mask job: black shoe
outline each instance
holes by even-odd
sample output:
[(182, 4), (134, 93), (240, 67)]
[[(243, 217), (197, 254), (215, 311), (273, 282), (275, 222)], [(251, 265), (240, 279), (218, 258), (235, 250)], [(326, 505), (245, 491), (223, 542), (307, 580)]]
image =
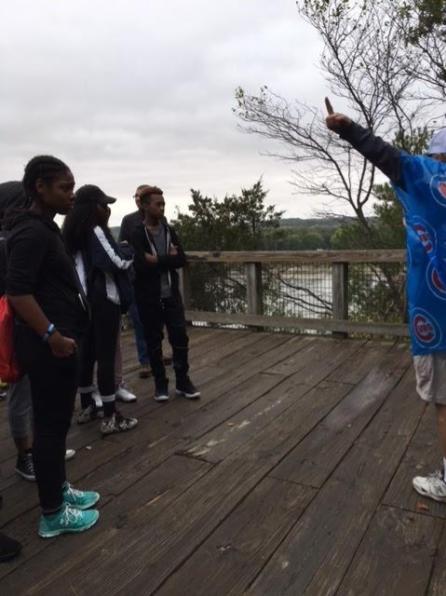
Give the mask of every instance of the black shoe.
[(169, 400), (168, 385), (167, 379), (166, 381), (157, 381), (155, 384), (155, 393), (154, 400), (160, 402), (164, 402)]
[(17, 541), (1, 533), (0, 534), (0, 562), (5, 562), (10, 560), (19, 555), (21, 551), (22, 545)]
[(17, 459), (16, 466), (15, 470), (20, 476), (29, 481), (36, 481), (34, 466), (31, 452), (24, 455), (19, 455)]
[(192, 382), (189, 377), (187, 377), (182, 381), (177, 380), (176, 387), (176, 394), (183, 396), (188, 399), (195, 399), (199, 398), (201, 394), (197, 389)]

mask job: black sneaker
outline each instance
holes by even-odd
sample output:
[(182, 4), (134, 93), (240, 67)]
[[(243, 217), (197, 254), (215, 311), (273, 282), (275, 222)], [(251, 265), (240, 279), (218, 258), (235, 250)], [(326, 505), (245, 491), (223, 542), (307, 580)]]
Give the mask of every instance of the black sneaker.
[(20, 476), (29, 481), (34, 481), (36, 480), (33, 461), (31, 452), (24, 455), (18, 456), (15, 470)]
[(0, 534), (0, 562), (5, 562), (10, 560), (19, 555), (21, 551), (22, 545), (17, 541), (1, 533)]
[(155, 401), (160, 402), (164, 402), (169, 400), (168, 385), (167, 381), (163, 382), (157, 382), (155, 386), (155, 393), (154, 397)]
[(187, 378), (181, 381), (177, 380), (176, 387), (176, 394), (184, 397), (188, 399), (198, 399), (201, 395), (188, 376)]

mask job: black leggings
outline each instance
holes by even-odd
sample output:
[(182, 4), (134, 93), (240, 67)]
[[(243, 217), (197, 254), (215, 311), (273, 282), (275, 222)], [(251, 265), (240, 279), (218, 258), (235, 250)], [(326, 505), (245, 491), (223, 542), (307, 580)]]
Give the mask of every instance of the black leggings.
[(79, 362), (77, 353), (67, 358), (57, 358), (53, 356), (49, 347), (30, 328), (20, 324), (16, 328), (15, 347), (21, 369), (27, 372), (30, 383), (33, 408), (34, 427), (33, 457), (40, 502), (43, 511), (48, 513), (57, 510), (63, 503), (63, 485), (66, 480), (65, 463), (66, 437), (70, 426), (78, 383)]
[(115, 359), (121, 314), (120, 307), (107, 299), (93, 301), (92, 306), (92, 317), (89, 329), (82, 346), (80, 386), (81, 392), (91, 393), (93, 382), (94, 366), (97, 361), (97, 371), (98, 389), (104, 403), (112, 404), (115, 400)]

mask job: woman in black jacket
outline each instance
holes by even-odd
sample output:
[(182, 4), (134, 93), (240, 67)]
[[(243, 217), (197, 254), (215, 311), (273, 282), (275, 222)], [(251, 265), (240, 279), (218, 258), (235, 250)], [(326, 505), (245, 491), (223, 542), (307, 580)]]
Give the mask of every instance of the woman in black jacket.
[(82, 350), (80, 388), (82, 409), (77, 420), (81, 424), (97, 418), (97, 409), (92, 395), (94, 366), (97, 361), (98, 387), (104, 409), (104, 417), (100, 429), (102, 434), (106, 435), (133, 429), (137, 424), (137, 418), (125, 417), (115, 408), (115, 360), (121, 313), (126, 311), (132, 300), (131, 288), (127, 273), (133, 262), (132, 252), (129, 247), (126, 254), (115, 242), (108, 227), (110, 211), (109, 205), (117, 200), (107, 196), (98, 186), (86, 185), (76, 191), (74, 207), (64, 220), (63, 235), (66, 246), (75, 261), (77, 272), (91, 307), (91, 322)]
[(100, 513), (90, 509), (99, 499), (99, 493), (76, 491), (65, 480), (65, 443), (72, 415), (78, 383), (78, 347), (88, 323), (87, 307), (72, 260), (66, 251), (59, 229), (54, 220), (55, 214), (67, 214), (73, 205), (74, 178), (69, 168), (59, 159), (49, 156), (37, 156), (26, 165), (23, 181), (24, 190), (32, 205), (16, 218), (7, 241), (8, 257), (6, 293), (16, 315), (15, 349), (23, 372), (28, 374), (31, 386), (34, 420), (33, 458), (42, 514), (39, 525), (39, 535), (46, 538), (69, 532), (80, 532), (89, 528), (97, 522)]

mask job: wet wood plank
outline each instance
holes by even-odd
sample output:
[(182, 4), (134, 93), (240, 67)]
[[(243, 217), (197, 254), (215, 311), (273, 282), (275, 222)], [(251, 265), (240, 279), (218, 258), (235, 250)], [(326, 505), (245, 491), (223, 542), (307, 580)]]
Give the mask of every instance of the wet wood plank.
[[(322, 485), (350, 448), (354, 441), (366, 426), (400, 380), (408, 364), (408, 356), (404, 353), (393, 353), (384, 355), (386, 361), (377, 363), (370, 371), (327, 416), (283, 461), (274, 471), (275, 477), (317, 487)], [(404, 387), (409, 393), (413, 388), (413, 382), (409, 374), (405, 376)]]
[(433, 562), (442, 528), (442, 522), (433, 518), (388, 507), (382, 507), (377, 512), (354, 559), (346, 576), (339, 589), (339, 593), (348, 596), (359, 594), (363, 596), (393, 596), (397, 595), (412, 596), (424, 596), (430, 577)]
[[(79, 449), (77, 458), (68, 465), (71, 480), (101, 492), (101, 521), (91, 532), (42, 542), (35, 533), (38, 514), (36, 487), (16, 477), (13, 470), (15, 456), (6, 421), (4, 404), (0, 404), (0, 439), (5, 507), (0, 513), (4, 530), (24, 542), (24, 555), (10, 564), (0, 566), (0, 594), (127, 594), (224, 594), (259, 593), (277, 596), (284, 594), (338, 594), (381, 593), (385, 582), (394, 587), (400, 580), (398, 569), (408, 567), (417, 551), (421, 562), (413, 562), (411, 586), (427, 585), (423, 567), (428, 559), (434, 562), (430, 594), (442, 595), (445, 539), (437, 545), (446, 505), (429, 503), (430, 510), (424, 515), (406, 510), (414, 506), (404, 491), (415, 465), (429, 471), (437, 452), (432, 418), (414, 394), (413, 376), (406, 345), (389, 342), (342, 340), (248, 331), (190, 329), (192, 376), (204, 394), (198, 403), (174, 398), (164, 407), (152, 400), (153, 379), (139, 380), (131, 332), (123, 336), (125, 378), (139, 396), (137, 404), (122, 404), (122, 409), (139, 417), (140, 425), (131, 433), (100, 439), (97, 425), (73, 426), (68, 443)], [(388, 560), (395, 577), (383, 567)]]
[[(0, 574), (4, 571), (5, 578), (0, 582), (1, 594), (8, 594), (7, 590), (11, 589), (11, 594), (55, 594), (66, 593), (67, 580), (66, 575), (77, 561), (80, 556), (88, 558), (96, 551), (105, 548), (108, 540), (126, 530), (130, 533), (133, 526), (138, 523), (134, 520), (143, 517), (147, 520), (160, 514), (190, 487), (211, 469), (208, 464), (194, 460), (187, 460), (174, 456), (145, 476), (128, 491), (116, 498), (108, 497), (101, 499), (101, 518), (99, 524), (90, 532), (76, 536), (65, 536), (55, 541), (42, 540), (37, 537), (35, 530), (37, 512), (33, 511), (9, 525), (8, 530), (24, 544), (24, 554), (13, 563), (0, 567)], [(63, 577), (60, 586), (57, 582)]]
[(291, 527), (299, 517), (316, 492), (313, 489), (265, 478), (219, 527), (166, 582), (157, 593), (161, 596), (172, 596), (182, 594), (205, 596), (214, 593), (237, 596), (244, 592)]
[(279, 594), (284, 595), (307, 594), (328, 595), (336, 592), (386, 488), (417, 425), (421, 404), (413, 401), (407, 404), (406, 386), (402, 381), (356, 443), (321, 489), (303, 515), (249, 590), (247, 594)]
[[(426, 475), (441, 467), (441, 455), (437, 437), (435, 407), (427, 406), (418, 428), (391, 483), (383, 500), (385, 504), (416, 512), (424, 513), (431, 516), (446, 518), (446, 505), (421, 496), (412, 488), (412, 478), (417, 475)], [(411, 395), (413, 400), (420, 400), (414, 390)]]

